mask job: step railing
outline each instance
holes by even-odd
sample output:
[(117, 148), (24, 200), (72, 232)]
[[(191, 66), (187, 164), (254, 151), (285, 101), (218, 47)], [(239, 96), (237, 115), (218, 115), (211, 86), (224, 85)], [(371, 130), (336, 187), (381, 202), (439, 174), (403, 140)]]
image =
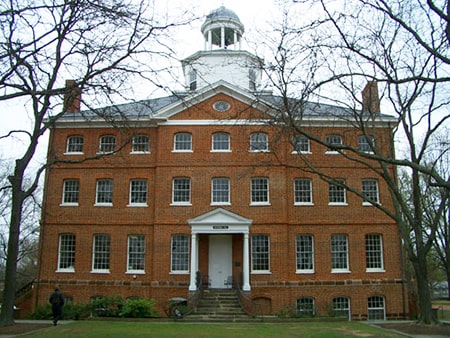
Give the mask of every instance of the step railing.
[(246, 314), (254, 318), (260, 318), (262, 322), (263, 321), (264, 321), (261, 304), (255, 301), (246, 295), (241, 289), (241, 287), (238, 281), (234, 278), (233, 277), (233, 281), (238, 298), (239, 304)]

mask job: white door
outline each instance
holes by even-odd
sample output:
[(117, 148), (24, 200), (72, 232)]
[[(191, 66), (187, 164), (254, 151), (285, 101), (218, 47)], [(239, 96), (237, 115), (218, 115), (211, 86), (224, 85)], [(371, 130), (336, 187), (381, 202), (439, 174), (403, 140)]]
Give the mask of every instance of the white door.
[(210, 288), (231, 288), (231, 285), (227, 285), (226, 282), (229, 276), (232, 276), (232, 235), (209, 235), (209, 276)]

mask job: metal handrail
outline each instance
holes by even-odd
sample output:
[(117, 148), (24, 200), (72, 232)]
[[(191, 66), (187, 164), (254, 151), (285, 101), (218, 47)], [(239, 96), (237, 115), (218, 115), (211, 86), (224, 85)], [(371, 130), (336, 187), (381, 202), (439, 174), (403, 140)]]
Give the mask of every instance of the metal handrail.
[(200, 299), (201, 299), (203, 292), (203, 278), (200, 272), (198, 271), (197, 270), (196, 277), (196, 291), (189, 296), (187, 300), (187, 311), (183, 314), (186, 315), (190, 314), (194, 312)]
[(260, 317), (261, 321), (264, 321), (264, 319), (262, 311), (262, 307), (261, 303), (255, 301), (243, 293), (240, 286), (239, 282), (234, 278), (233, 277), (233, 282), (235, 286), (236, 291), (238, 298), (239, 304), (246, 314), (252, 317), (256, 318)]

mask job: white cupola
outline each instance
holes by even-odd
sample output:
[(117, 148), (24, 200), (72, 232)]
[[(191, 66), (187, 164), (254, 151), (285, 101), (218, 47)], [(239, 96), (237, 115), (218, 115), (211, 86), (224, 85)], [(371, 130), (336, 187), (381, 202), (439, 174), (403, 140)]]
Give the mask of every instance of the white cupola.
[(196, 53), (182, 60), (182, 64), (185, 81), (185, 86), (188, 91), (194, 91), (222, 80), (246, 90), (254, 92), (258, 90), (261, 82), (263, 60), (255, 55), (241, 49), (241, 41), (245, 29), (239, 18), (233, 11), (222, 6), (208, 13), (205, 21), (201, 27), (201, 31), (205, 41), (205, 50)]

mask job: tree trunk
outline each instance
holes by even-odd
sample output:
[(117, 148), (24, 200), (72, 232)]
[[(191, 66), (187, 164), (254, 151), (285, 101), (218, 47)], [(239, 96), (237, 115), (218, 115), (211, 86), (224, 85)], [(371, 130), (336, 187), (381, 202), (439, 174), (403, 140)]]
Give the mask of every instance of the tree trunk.
[(16, 175), (18, 171), (16, 167), (15, 175), (9, 178), (12, 185), (12, 194), (11, 217), (9, 229), (9, 233), (5, 275), (5, 281), (3, 295), (3, 302), (0, 315), (0, 326), (14, 325), (14, 306), (16, 286), (17, 266), (19, 247), (19, 241), (20, 227), (22, 215), (23, 198), (22, 193), (22, 185), (23, 175), (19, 174), (20, 176)]
[(417, 284), (417, 288), (419, 304), (419, 313), (418, 324), (426, 324), (428, 325), (437, 323), (437, 318), (434, 318), (432, 311), (432, 306), (430, 290), (427, 271), (426, 256), (418, 254), (417, 260), (413, 263), (416, 277)]

